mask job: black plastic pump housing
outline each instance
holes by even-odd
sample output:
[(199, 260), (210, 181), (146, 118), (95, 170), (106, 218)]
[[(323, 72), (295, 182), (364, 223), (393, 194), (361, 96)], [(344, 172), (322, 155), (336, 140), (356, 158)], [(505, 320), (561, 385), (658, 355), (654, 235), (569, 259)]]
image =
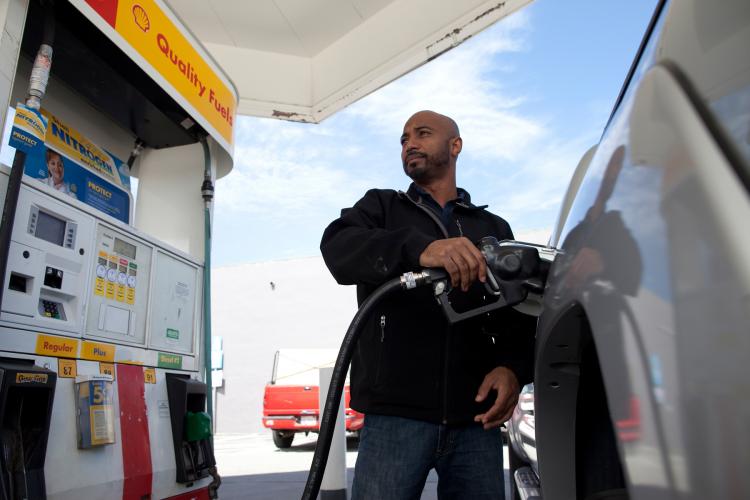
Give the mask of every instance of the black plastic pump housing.
[(0, 496), (4, 499), (26, 498), (32, 500), (46, 498), (44, 467), (57, 374), (45, 368), (35, 365), (33, 360), (5, 358), (0, 358)]
[(176, 481), (180, 483), (189, 483), (208, 476), (210, 468), (216, 465), (213, 449), (213, 444), (210, 437), (190, 441), (186, 428), (186, 420), (189, 413), (200, 413), (206, 410), (207, 385), (184, 374), (166, 373), (166, 380), (176, 466)]

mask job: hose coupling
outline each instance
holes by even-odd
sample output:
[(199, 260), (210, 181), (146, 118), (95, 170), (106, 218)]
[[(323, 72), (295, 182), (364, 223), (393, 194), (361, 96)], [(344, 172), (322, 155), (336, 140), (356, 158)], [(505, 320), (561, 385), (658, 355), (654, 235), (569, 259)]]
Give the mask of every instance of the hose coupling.
[(431, 284), (434, 281), (445, 277), (445, 272), (426, 269), (419, 272), (407, 272), (400, 276), (401, 288), (408, 290), (418, 287)]
[(201, 187), (201, 191), (204, 201), (208, 203), (211, 202), (214, 196), (214, 187), (212, 182), (210, 178), (206, 177), (203, 182)]
[(29, 82), (26, 105), (33, 109), (39, 109), (41, 104), (41, 100), (45, 94), (50, 72), (52, 61), (52, 56), (53, 50), (51, 46), (46, 44), (41, 44), (34, 61)]

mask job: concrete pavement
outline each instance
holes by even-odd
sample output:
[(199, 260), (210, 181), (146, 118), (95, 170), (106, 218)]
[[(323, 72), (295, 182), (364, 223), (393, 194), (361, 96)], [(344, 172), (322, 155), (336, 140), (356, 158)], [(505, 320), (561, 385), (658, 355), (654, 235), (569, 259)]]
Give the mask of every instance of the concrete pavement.
[[(218, 493), (221, 500), (298, 500), (301, 496), (313, 455), (318, 435), (312, 434), (306, 437), (302, 434), (297, 434), (291, 447), (285, 450), (276, 449), (269, 431), (257, 434), (219, 434), (215, 436), (214, 443), (218, 469), (223, 481)], [(354, 466), (357, 455), (357, 440), (350, 437), (347, 441), (347, 480), (350, 493)], [(422, 500), (436, 500), (437, 476), (433, 470), (429, 476), (422, 496)], [(506, 482), (507, 487), (507, 449), (504, 455)]]

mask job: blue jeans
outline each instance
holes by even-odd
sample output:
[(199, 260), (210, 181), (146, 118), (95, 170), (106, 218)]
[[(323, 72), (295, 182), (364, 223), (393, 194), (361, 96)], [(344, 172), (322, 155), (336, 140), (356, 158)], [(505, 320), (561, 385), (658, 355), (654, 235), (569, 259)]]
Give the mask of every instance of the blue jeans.
[(352, 490), (352, 500), (403, 500), (420, 499), (429, 471), (434, 467), (438, 475), (438, 495), (439, 499), (504, 499), (504, 480), (502, 439), (500, 429), (484, 430), (481, 425), (447, 426), (398, 417), (367, 414), (361, 432)]

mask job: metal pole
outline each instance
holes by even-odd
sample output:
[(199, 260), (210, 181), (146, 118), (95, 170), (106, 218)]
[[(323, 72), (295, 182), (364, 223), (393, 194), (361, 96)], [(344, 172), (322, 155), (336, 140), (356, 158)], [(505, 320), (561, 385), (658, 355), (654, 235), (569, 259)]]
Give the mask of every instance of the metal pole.
[(211, 281), (210, 267), (211, 263), (211, 206), (214, 190), (211, 180), (210, 160), (210, 149), (205, 137), (200, 141), (204, 152), (204, 179), (201, 190), (204, 201), (204, 250), (203, 311), (204, 326), (203, 330), (204, 338), (204, 352), (205, 382), (207, 386), (207, 410), (212, 421), (212, 428), (216, 428), (213, 416), (213, 396), (211, 358), (211, 297), (210, 293)]
[[(321, 485), (320, 494), (320, 500), (347, 500), (346, 444), (344, 400), (342, 396), (339, 406), (329, 454)], [(333, 367), (319, 368), (319, 408), (324, 408), (333, 373)]]
[[(26, 157), (26, 152), (16, 150), (6, 192), (2, 215), (0, 222), (0, 306), (2, 303), (7, 265), (16, 211), (22, 180)], [(55, 35), (55, 25), (54, 2), (47, 6), (45, 13), (43, 39), (33, 63), (26, 100), (26, 105), (35, 110), (40, 110), (41, 100), (45, 94), (51, 68), (53, 51), (52, 47)]]

